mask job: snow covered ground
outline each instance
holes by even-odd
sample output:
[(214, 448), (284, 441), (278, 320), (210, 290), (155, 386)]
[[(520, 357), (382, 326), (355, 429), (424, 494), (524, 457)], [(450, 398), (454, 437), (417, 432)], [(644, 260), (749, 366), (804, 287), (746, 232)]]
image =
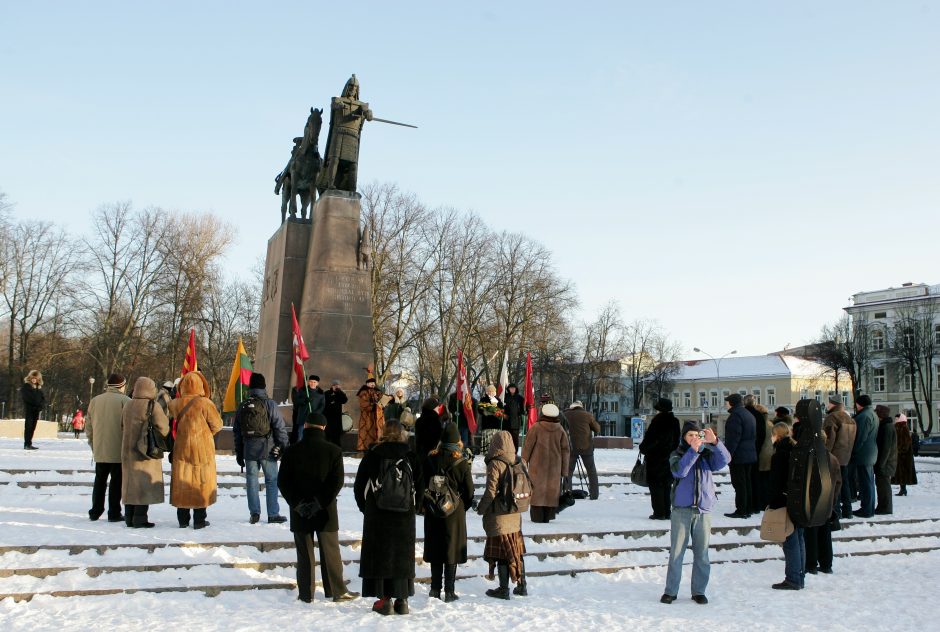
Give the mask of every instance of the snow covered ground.
[[(703, 608), (690, 601), (688, 567), (677, 603), (660, 605), (668, 546), (668, 523), (649, 521), (649, 498), (625, 476), (635, 461), (636, 451), (600, 450), (596, 456), (602, 484), (599, 501), (581, 501), (548, 525), (522, 524), (527, 540), (530, 596), (501, 603), (483, 595), (494, 584), (486, 579), (481, 524), (475, 513), (468, 516), (470, 562), (458, 569), (460, 601), (450, 604), (428, 599), (426, 584), (418, 584), (409, 617), (381, 617), (370, 612), (371, 599), (337, 605), (325, 600), (319, 589), (313, 606), (295, 600), (292, 538), (287, 525), (249, 524), (242, 477), (232, 457), (219, 457), (219, 503), (209, 508), (210, 527), (201, 531), (177, 528), (174, 509), (167, 504), (151, 507), (150, 517), (158, 526), (149, 530), (129, 530), (122, 524), (87, 520), (94, 466), (86, 442), (62, 436), (37, 442), (40, 451), (24, 452), (18, 440), (0, 440), (0, 595), (19, 595), (0, 600), (0, 630), (88, 630), (94, 628), (132, 629), (148, 624), (204, 630), (319, 629), (323, 628), (445, 630), (497, 630), (519, 625), (544, 629), (673, 630), (702, 625), (727, 630), (816, 630), (936, 629), (935, 616), (923, 596), (940, 578), (940, 459), (918, 459), (920, 484), (895, 501), (895, 514), (870, 521), (854, 520), (837, 534), (835, 575), (807, 576), (807, 591), (779, 593), (769, 586), (784, 577), (781, 548), (758, 540), (758, 518), (739, 522), (720, 515), (734, 507), (727, 475), (719, 476), (719, 507), (713, 517), (711, 603)], [(359, 591), (358, 562), (361, 520), (348, 487), (340, 494), (340, 536), (350, 589)], [(348, 484), (359, 461), (347, 458)], [(427, 565), (417, 565), (419, 580), (430, 576)], [(479, 458), (472, 469), (480, 476), (485, 468)], [(101, 593), (133, 589), (141, 592)]]

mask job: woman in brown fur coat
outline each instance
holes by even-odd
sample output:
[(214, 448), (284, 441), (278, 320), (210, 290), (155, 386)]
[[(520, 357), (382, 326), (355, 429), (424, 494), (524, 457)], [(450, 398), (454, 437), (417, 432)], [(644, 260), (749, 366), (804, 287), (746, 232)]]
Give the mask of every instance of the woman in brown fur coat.
[(146, 435), (148, 423), (148, 410), (152, 411), (153, 426), (156, 432), (165, 437), (169, 432), (169, 422), (161, 406), (155, 402), (157, 391), (154, 381), (147, 377), (139, 377), (134, 384), (131, 400), (124, 406), (122, 416), (122, 449), (121, 453), (122, 475), (122, 498), (125, 504), (125, 524), (134, 528), (152, 528), (155, 524), (148, 521), (148, 510), (150, 505), (164, 503), (164, 483), (161, 459), (152, 459), (142, 453), (141, 448), (146, 449)]
[(531, 498), (530, 515), (532, 522), (546, 523), (555, 518), (557, 511), (561, 489), (561, 478), (568, 470), (570, 447), (569, 437), (559, 422), (560, 411), (555, 404), (544, 404), (541, 409), (541, 415), (526, 435), (522, 453), (522, 457), (528, 464), (533, 489)]
[(201, 529), (210, 524), (206, 521), (206, 507), (215, 503), (217, 488), (214, 437), (222, 427), (222, 420), (217, 409), (210, 399), (211, 391), (206, 379), (199, 371), (192, 371), (183, 376), (178, 386), (179, 397), (170, 403), (169, 410), (176, 423), (176, 435), (172, 455), (172, 467), (170, 497), (171, 504), (176, 508), (180, 528), (189, 526), (191, 509), (194, 529)]

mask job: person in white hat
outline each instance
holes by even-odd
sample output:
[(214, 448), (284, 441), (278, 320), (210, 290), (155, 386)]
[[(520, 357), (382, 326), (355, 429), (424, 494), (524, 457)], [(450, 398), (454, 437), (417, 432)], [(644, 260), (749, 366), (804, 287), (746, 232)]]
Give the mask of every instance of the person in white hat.
[(556, 516), (561, 489), (561, 478), (568, 470), (570, 448), (569, 437), (559, 422), (560, 409), (554, 403), (546, 403), (541, 408), (541, 413), (539, 418), (526, 435), (521, 456), (528, 464), (533, 488), (530, 503), (530, 515), (532, 522), (547, 523)]

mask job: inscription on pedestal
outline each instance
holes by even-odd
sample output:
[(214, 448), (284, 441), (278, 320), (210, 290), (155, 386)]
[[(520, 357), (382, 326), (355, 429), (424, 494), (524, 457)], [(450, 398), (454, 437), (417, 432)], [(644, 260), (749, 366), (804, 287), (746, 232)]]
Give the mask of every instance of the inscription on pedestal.
[(365, 304), (369, 301), (368, 284), (368, 278), (363, 275), (334, 273), (328, 273), (328, 291), (325, 296), (331, 303), (330, 307), (339, 311), (349, 313), (359, 313), (361, 305)]

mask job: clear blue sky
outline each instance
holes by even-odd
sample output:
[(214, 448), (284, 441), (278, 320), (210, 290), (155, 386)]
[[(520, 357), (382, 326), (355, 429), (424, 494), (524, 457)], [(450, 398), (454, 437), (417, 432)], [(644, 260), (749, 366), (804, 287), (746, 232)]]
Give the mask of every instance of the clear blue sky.
[(585, 318), (611, 298), (619, 299), (627, 318), (657, 318), (680, 341), (718, 355), (736, 347), (740, 354), (759, 354), (810, 341), (823, 324), (838, 318), (851, 293), (913, 282), (940, 283), (936, 242), (940, 233), (940, 5), (929, 2), (777, 2), (441, 3), (5, 2), (0, 9), (0, 186), (16, 204), (16, 215), (50, 218), (79, 232), (85, 230), (89, 211), (103, 203), (129, 199), (139, 206), (215, 211), (239, 225), (238, 248), (254, 261), (280, 220), (272, 177), (282, 168), (312, 106), (325, 107), (354, 71), (377, 116), (418, 124), (418, 130), (369, 123), (361, 148), (360, 181), (391, 181), (430, 204), (475, 210), (493, 227), (526, 232), (554, 249), (561, 273), (576, 284)]

